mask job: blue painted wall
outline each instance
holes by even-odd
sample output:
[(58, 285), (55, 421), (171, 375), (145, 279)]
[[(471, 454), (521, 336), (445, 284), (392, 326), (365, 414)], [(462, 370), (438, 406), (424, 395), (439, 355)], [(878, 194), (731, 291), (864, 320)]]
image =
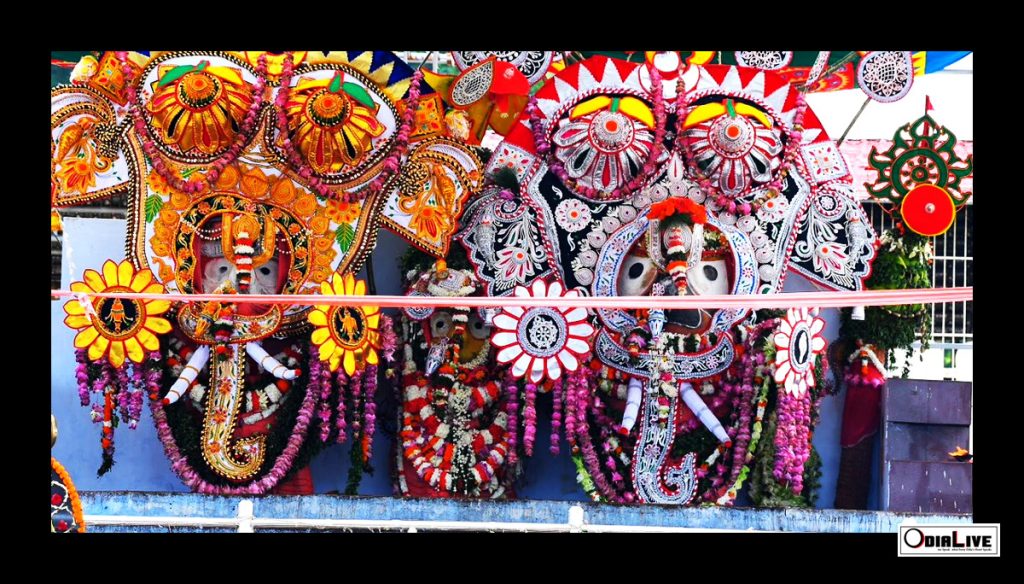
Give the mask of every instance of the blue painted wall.
[[(79, 406), (74, 374), (73, 331), (63, 325), (63, 299), (51, 302), (51, 411), (58, 419), (59, 437), (52, 454), (68, 469), (80, 490), (182, 492), (186, 490), (170, 468), (156, 433), (147, 407), (143, 407), (143, 418), (135, 431), (122, 426), (117, 429), (115, 467), (100, 479), (95, 472), (101, 463), (100, 426), (91, 422), (88, 409)], [(66, 218), (64, 222), (64, 250), (62, 270), (62, 288), (67, 289), (71, 282), (80, 279), (84, 268), (99, 269), (105, 259), (121, 260), (124, 256), (124, 222), (119, 220)], [(525, 460), (525, 477), (518, 487), (520, 498), (581, 501), (587, 500), (575, 479), (575, 469), (563, 443), (562, 454), (554, 458), (547, 449), (550, 426), (550, 400), (542, 399), (539, 404), (537, 450), (533, 457)], [(844, 394), (824, 399), (821, 405), (821, 421), (815, 433), (814, 442), (823, 459), (823, 474), (818, 506), (826, 509), (833, 506), (839, 459), (838, 443)], [(405, 241), (381, 228), (373, 259), (378, 294), (400, 294), (399, 257), (406, 249)], [(312, 470), (317, 493), (343, 492), (349, 465), (348, 444), (329, 447), (312, 462)], [(394, 437), (383, 432), (379, 423), (372, 464), (376, 471), (373, 476), (364, 476), (359, 493), (363, 495), (391, 496), (391, 472), (394, 462), (390, 455)], [(839, 325), (837, 309), (825, 309), (821, 314), (827, 320), (826, 337), (830, 340), (837, 336)], [(786, 291), (809, 291), (814, 287), (800, 276), (790, 274), (785, 287)], [(871, 503), (877, 499), (873, 491)]]

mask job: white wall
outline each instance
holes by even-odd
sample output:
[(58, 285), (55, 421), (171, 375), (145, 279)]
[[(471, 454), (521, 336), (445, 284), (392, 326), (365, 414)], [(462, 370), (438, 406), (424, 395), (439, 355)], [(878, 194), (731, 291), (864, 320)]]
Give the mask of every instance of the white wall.
[[(923, 115), (926, 95), (930, 96), (933, 108), (932, 117), (939, 123), (948, 128), (961, 140), (973, 140), (973, 53), (943, 71), (915, 78), (909, 94), (901, 100), (893, 103), (870, 102), (848, 134), (846, 139), (891, 139), (896, 128)], [(867, 98), (861, 89), (809, 94), (807, 101), (833, 140), (838, 140)]]

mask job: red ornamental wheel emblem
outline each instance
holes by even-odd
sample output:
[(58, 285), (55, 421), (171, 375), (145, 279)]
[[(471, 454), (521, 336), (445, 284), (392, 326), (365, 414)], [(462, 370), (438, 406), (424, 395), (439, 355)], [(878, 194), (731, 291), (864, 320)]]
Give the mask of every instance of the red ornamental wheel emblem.
[(901, 208), (901, 212), (904, 222), (911, 231), (923, 236), (936, 236), (945, 233), (951, 226), (955, 218), (956, 208), (952, 199), (945, 189), (931, 184), (922, 184), (913, 189), (904, 196)]
[[(512, 374), (517, 378), (529, 377), (531, 382), (537, 383), (546, 378), (557, 381), (564, 372), (572, 372), (580, 367), (580, 357), (590, 352), (590, 338), (594, 332), (593, 326), (589, 324), (587, 310), (581, 307), (564, 306), (527, 308), (507, 305), (493, 320), (494, 326), (491, 342), (498, 350), (496, 358), (499, 363), (512, 363)], [(537, 280), (528, 288), (518, 285), (514, 293), (516, 297), (547, 297), (553, 300), (578, 297), (578, 291), (565, 291), (561, 283), (556, 281), (549, 284), (542, 280)]]

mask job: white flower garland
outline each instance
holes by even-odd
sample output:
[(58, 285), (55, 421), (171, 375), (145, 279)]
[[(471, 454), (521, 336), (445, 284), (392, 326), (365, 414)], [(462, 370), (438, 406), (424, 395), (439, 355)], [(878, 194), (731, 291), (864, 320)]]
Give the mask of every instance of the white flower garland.
[(863, 347), (852, 353), (848, 359), (848, 362), (852, 364), (858, 358), (864, 359), (865, 358), (872, 362), (875, 367), (884, 378), (888, 379), (889, 375), (886, 369), (877, 357), (874, 351), (875, 347), (870, 344), (865, 344)]

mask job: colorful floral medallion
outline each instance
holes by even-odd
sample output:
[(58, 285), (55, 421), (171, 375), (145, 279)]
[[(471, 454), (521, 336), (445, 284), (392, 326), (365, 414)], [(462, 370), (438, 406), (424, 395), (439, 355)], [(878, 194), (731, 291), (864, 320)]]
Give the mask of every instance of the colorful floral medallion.
[[(108, 359), (115, 368), (119, 368), (128, 360), (142, 364), (147, 351), (156, 351), (159, 346), (158, 336), (171, 331), (170, 321), (161, 316), (170, 309), (170, 302), (153, 298), (141, 299), (98, 297), (88, 299), (71, 299), (63, 306), (67, 316), (64, 321), (66, 325), (79, 331), (75, 338), (75, 348), (87, 349), (90, 360)], [(137, 271), (127, 259), (119, 264), (107, 259), (101, 273), (88, 268), (83, 274), (83, 281), (71, 283), (71, 291), (85, 295), (99, 293), (141, 293), (154, 295), (164, 293), (164, 287), (153, 279), (153, 274), (148, 270)]]
[[(572, 372), (581, 366), (577, 357), (590, 351), (589, 340), (594, 332), (593, 326), (589, 324), (587, 311), (583, 308), (567, 306), (549, 307), (503, 307), (502, 313), (494, 317), (495, 332), (491, 341), (498, 350), (497, 359), (499, 363), (512, 363), (512, 375), (519, 378), (529, 375), (529, 380), (535, 383), (547, 378), (553, 381), (560, 378), (563, 371)], [(559, 281), (549, 284), (537, 279), (530, 288), (517, 287), (514, 293), (516, 297), (532, 298), (545, 297), (554, 299), (573, 298), (579, 296), (577, 291), (565, 292)]]
[(238, 135), (240, 127), (254, 99), (259, 100), (261, 96), (254, 96), (251, 88), (242, 77), (240, 69), (224, 66), (211, 65), (210, 61), (203, 60), (194, 65), (161, 65), (158, 69), (158, 80), (150, 87), (154, 97), (145, 105), (161, 140), (165, 145), (174, 145), (181, 153), (209, 155), (219, 154), (232, 145)]
[[(330, 370), (335, 372), (341, 364), (346, 374), (350, 376), (367, 365), (377, 365), (379, 361), (378, 352), (381, 348), (380, 331), (380, 311), (379, 307), (331, 305), (318, 305), (308, 314), (309, 321), (315, 328), (312, 334), (312, 342), (318, 347), (320, 359), (329, 364)], [(331, 283), (323, 282), (321, 292), (326, 297), (341, 295), (352, 296), (365, 296), (366, 284), (363, 280), (356, 280), (351, 273), (344, 275), (335, 274)]]

